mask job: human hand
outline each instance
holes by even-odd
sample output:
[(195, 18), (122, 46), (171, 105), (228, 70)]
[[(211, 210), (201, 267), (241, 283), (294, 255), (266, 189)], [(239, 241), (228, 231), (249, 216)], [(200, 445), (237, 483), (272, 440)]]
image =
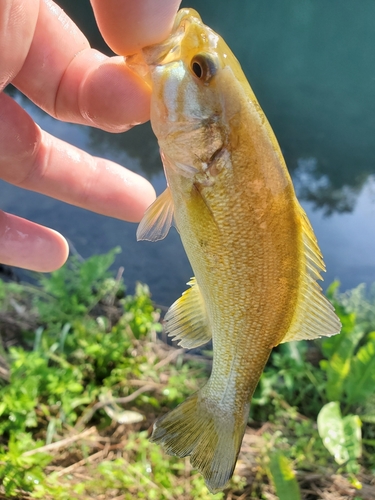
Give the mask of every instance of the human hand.
[[(41, 130), (28, 114), (9, 96), (2, 91), (10, 82), (49, 114), (61, 120), (93, 126), (112, 132), (121, 132), (149, 119), (149, 103), (151, 90), (145, 82), (127, 68), (122, 57), (108, 57), (91, 48), (85, 36), (52, 0), (1, 0), (0, 5), (0, 178), (8, 182), (108, 216), (135, 222), (140, 220), (145, 210), (155, 197), (154, 190), (147, 180), (113, 162), (95, 157)], [(98, 25), (107, 43), (116, 54), (129, 55), (145, 46), (163, 40), (170, 32), (180, 0), (91, 0)], [(51, 229), (0, 211), (0, 263), (45, 272), (55, 270), (64, 263), (68, 254), (68, 246), (64, 237)]]

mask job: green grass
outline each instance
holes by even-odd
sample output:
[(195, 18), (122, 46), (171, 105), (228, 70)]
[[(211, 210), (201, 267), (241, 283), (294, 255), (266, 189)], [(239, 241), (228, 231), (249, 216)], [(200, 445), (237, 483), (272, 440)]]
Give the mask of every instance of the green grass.
[(127, 295), (120, 272), (116, 278), (109, 272), (118, 248), (105, 255), (95, 256), (82, 263), (73, 257), (66, 266), (48, 276), (40, 275), (35, 285), (0, 282), (0, 494), (8, 498), (78, 499), (91, 498), (203, 499), (267, 498), (276, 492), (280, 499), (303, 498), (308, 475), (321, 475), (321, 487), (330, 483), (332, 474), (339, 474), (358, 489), (375, 476), (375, 295), (366, 292), (363, 286), (341, 295), (335, 283), (328, 292), (343, 323), (343, 332), (338, 336), (309, 343), (303, 342), (284, 344), (275, 350), (263, 374), (252, 403), (249, 424), (235, 476), (226, 492), (210, 495), (201, 476), (191, 469), (189, 461), (166, 456), (158, 446), (149, 442), (147, 430), (157, 416), (174, 407), (201, 386), (208, 375), (210, 357), (187, 358), (184, 352), (164, 345), (156, 336), (161, 330), (158, 311), (153, 306), (147, 286), (138, 284), (134, 295)]

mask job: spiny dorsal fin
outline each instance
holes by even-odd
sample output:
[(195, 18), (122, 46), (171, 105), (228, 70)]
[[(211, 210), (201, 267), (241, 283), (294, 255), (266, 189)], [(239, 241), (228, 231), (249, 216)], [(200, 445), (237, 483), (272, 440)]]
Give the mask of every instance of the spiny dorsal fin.
[(174, 302), (168, 311), (165, 317), (165, 332), (174, 340), (179, 340), (178, 345), (187, 349), (195, 348), (206, 343), (211, 339), (212, 335), (209, 328), (206, 314), (205, 305), (195, 278), (192, 278), (189, 282), (190, 288), (184, 292), (180, 298)]
[(321, 271), (325, 271), (325, 267), (321, 253), (314, 233), (306, 214), (300, 206), (302, 223), (304, 252), (305, 258), (305, 268), (303, 273), (302, 284), (299, 301), (295, 316), (290, 329), (282, 341), (283, 342), (298, 340), (309, 340), (323, 336), (331, 336), (340, 332), (341, 324), (335, 313), (332, 305), (323, 294), (321, 288), (316, 280), (321, 278)]
[(160, 196), (159, 195), (152, 205), (148, 207), (138, 227), (136, 235), (138, 241), (140, 240), (157, 241), (165, 238), (172, 224), (174, 209), (173, 202), (169, 187), (168, 186)]

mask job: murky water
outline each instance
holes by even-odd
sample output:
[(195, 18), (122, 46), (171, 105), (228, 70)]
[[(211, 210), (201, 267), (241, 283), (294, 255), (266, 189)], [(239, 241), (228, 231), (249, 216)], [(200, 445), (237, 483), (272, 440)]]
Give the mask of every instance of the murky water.
[[(375, 282), (375, 50), (375, 1), (361, 0), (361, 9), (351, 0), (286, 0), (282, 2), (275, 0), (233, 0), (229, 2), (206, 0), (183, 3), (199, 10), (205, 22), (222, 34), (241, 62), (254, 90), (276, 133), (295, 183), (297, 193), (315, 229), (327, 265), (326, 284), (337, 278), (342, 282), (342, 289), (350, 288), (361, 282)], [(164, 242), (152, 243), (135, 241), (136, 226), (85, 211), (34, 193), (26, 192), (5, 183), (0, 183), (0, 208), (55, 228), (68, 238), (83, 257), (120, 245), (123, 250), (115, 264), (125, 266), (125, 279), (131, 289), (136, 279), (149, 283), (156, 302), (168, 305), (185, 289), (191, 270), (176, 232), (172, 230)], [(94, 129), (59, 122), (46, 115), (17, 93), (16, 98), (45, 130), (94, 154), (109, 158), (148, 177), (159, 193), (164, 189), (165, 183), (155, 139), (148, 125), (138, 127), (125, 134), (113, 135)], [(88, 2), (62, 2), (77, 18), (81, 27), (90, 34), (95, 45), (100, 46), (94, 25), (87, 14)]]

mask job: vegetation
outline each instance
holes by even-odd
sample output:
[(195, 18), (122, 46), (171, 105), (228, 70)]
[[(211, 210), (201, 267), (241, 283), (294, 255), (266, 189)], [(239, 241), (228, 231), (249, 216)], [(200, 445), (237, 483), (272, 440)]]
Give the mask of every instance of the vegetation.
[(134, 295), (126, 295), (121, 270), (115, 278), (108, 271), (118, 250), (81, 262), (75, 257), (63, 268), (48, 276), (39, 276), (37, 285), (0, 281), (0, 498), (34, 498), (62, 500), (95, 498), (100, 499), (251, 499), (307, 500), (351, 498), (366, 500), (373, 498), (375, 479), (375, 294), (367, 296), (363, 285), (346, 294), (339, 294), (337, 283), (328, 290), (343, 324), (343, 332), (338, 336), (309, 343), (302, 342), (285, 344), (275, 350), (258, 386), (252, 405), (249, 423), (234, 477), (226, 491), (215, 495), (209, 493), (201, 476), (191, 469), (188, 461), (165, 455), (157, 445), (149, 443), (147, 430), (157, 416), (174, 407), (202, 385), (209, 372), (211, 357), (209, 352), (196, 356), (170, 346), (158, 339), (161, 328), (159, 313), (153, 306), (147, 286), (138, 283)]

